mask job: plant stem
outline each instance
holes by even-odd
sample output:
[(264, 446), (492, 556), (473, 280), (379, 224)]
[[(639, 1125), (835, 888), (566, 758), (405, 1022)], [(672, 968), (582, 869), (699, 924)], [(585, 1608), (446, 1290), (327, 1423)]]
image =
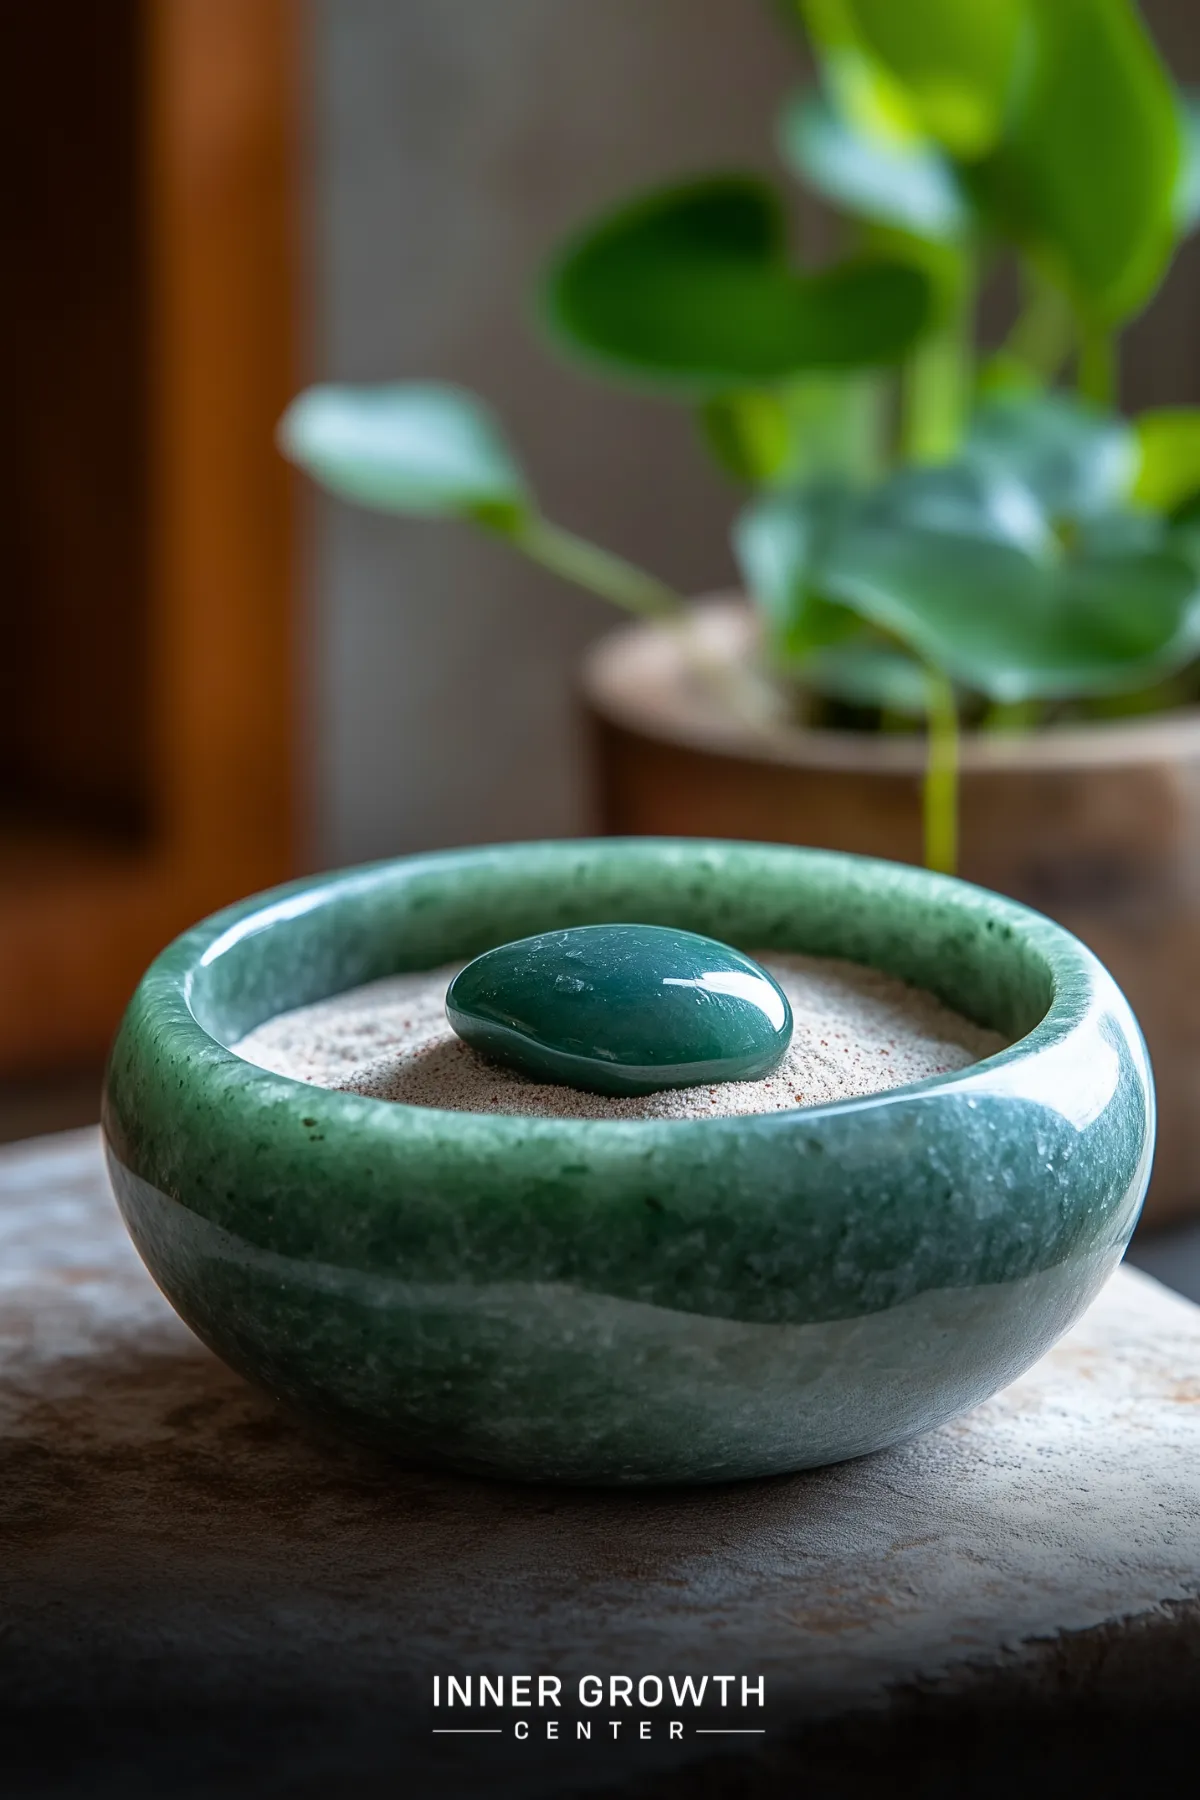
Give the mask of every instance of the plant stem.
[(980, 729), (987, 732), (1006, 733), (1023, 733), (1033, 729), (1040, 721), (1044, 703), (1031, 699), (1018, 701), (995, 701), (988, 706), (980, 722)]
[(617, 556), (534, 514), (510, 534), (510, 541), (533, 560), (559, 576), (632, 613), (648, 617), (667, 617), (683, 610), (683, 598), (664, 583)]
[(927, 713), (928, 725), (927, 754), (923, 791), (924, 861), (929, 869), (948, 874), (956, 873), (958, 854), (958, 794), (959, 730), (957, 706), (953, 686), (945, 675), (931, 667), (927, 671), (928, 687)]
[(1085, 323), (1081, 331), (1077, 383), (1080, 394), (1103, 407), (1110, 408), (1117, 403), (1117, 352), (1115, 335), (1111, 331)]
[(1053, 382), (1070, 350), (1074, 335), (1074, 321), (1069, 302), (1063, 291), (1030, 268), (1025, 271), (1026, 286), (1024, 302), (1020, 313), (1001, 348), (1000, 355), (1020, 363), (1047, 384)]
[(682, 597), (668, 586), (634, 566), (536, 515), (504, 531), (507, 540), (551, 572), (637, 615), (665, 621), (673, 633), (685, 668), (710, 691), (731, 718), (758, 732), (775, 721), (776, 713), (775, 695), (763, 683), (741, 670), (737, 663), (707, 647), (693, 635), (691, 619)]
[(970, 407), (974, 378), (973, 316), (976, 284), (974, 259), (964, 252), (952, 274), (942, 274), (943, 319), (910, 358), (904, 372), (903, 397), (902, 452), (906, 459), (926, 463), (948, 460), (957, 450)]

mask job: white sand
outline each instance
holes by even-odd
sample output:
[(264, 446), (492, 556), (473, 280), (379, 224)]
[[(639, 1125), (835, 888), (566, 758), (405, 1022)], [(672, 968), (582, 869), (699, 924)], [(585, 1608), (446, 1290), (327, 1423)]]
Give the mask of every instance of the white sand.
[(485, 1061), (452, 1033), (444, 1014), (445, 991), (458, 966), (381, 980), (265, 1021), (232, 1048), (247, 1061), (294, 1079), (384, 1100), (461, 1111), (602, 1119), (692, 1118), (786, 1110), (880, 1092), (968, 1065), (1003, 1048), (1005, 1039), (958, 1016), (930, 994), (870, 968), (829, 959), (766, 953), (757, 958), (787, 993), (796, 1020), (792, 1043), (780, 1066), (767, 1078), (615, 1098), (533, 1081)]

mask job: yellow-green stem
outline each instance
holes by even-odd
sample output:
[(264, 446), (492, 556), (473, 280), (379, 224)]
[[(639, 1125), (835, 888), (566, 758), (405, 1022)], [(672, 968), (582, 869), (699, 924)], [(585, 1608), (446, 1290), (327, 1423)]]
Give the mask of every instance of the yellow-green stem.
[(947, 461), (958, 450), (971, 403), (975, 375), (973, 325), (977, 273), (973, 258), (965, 253), (941, 270), (943, 317), (913, 354), (904, 370), (902, 392), (901, 448), (906, 459), (926, 464)]
[(1116, 339), (1114, 333), (1106, 329), (1085, 324), (1081, 332), (1077, 383), (1079, 391), (1084, 397), (1103, 407), (1113, 407), (1117, 401), (1118, 375)]
[(980, 722), (980, 730), (999, 733), (1019, 733), (1031, 730), (1038, 724), (1043, 712), (1043, 703), (1037, 700), (1028, 699), (1019, 701), (995, 701), (988, 706)]
[(1075, 333), (1075, 324), (1069, 301), (1061, 289), (1048, 281), (1032, 268), (1025, 271), (1025, 297), (1021, 312), (1001, 348), (1001, 355), (1023, 365), (1047, 383), (1052, 383), (1070, 352)]
[(952, 683), (939, 671), (930, 668), (927, 678), (927, 709), (928, 729), (926, 763), (923, 792), (924, 860), (929, 869), (948, 874), (956, 873), (958, 857), (959, 726), (956, 700)]
[(683, 598), (664, 583), (617, 556), (535, 515), (507, 534), (512, 543), (548, 570), (632, 613), (649, 617), (668, 617), (683, 610)]

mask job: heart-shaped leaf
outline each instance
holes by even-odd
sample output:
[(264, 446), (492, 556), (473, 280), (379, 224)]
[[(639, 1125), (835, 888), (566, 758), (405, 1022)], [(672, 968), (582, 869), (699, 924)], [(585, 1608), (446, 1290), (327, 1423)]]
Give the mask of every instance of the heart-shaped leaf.
[(452, 387), (428, 384), (371, 387), (321, 386), (309, 389), (291, 404), (280, 423), (278, 436), (282, 452), (331, 492), (379, 511), (462, 518), (513, 534), (531, 514), (525, 482), (488, 410), (470, 394)]
[(843, 537), (860, 526), (935, 539), (987, 542), (1035, 559), (1057, 556), (1057, 541), (1029, 490), (1002, 471), (962, 464), (905, 470), (864, 498), (844, 482), (819, 480), (789, 491), (766, 495), (743, 510), (734, 527), (734, 547), (745, 582), (766, 618), (774, 652), (783, 661), (805, 661), (816, 647), (840, 643), (857, 629), (845, 603), (834, 600), (824, 580), (825, 570)]
[(783, 663), (803, 662), (817, 647), (834, 644), (859, 630), (859, 620), (847, 607), (827, 600), (817, 585), (821, 568), (855, 503), (851, 488), (835, 481), (819, 481), (794, 492), (766, 495), (743, 510), (734, 526), (734, 548), (748, 588), (764, 616), (773, 655)]
[(957, 157), (973, 159), (987, 152), (1000, 136), (1024, 45), (1029, 0), (889, 0), (844, 0), (840, 8), (861, 47), (874, 57), (902, 88), (922, 129)]
[(961, 238), (970, 228), (973, 215), (950, 161), (930, 142), (876, 139), (855, 128), (825, 97), (814, 91), (796, 95), (785, 108), (779, 124), (780, 148), (786, 162), (827, 200), (862, 218), (893, 225), (916, 235), (942, 240)]
[(1081, 556), (1101, 556), (1137, 554), (1159, 551), (1170, 547), (1170, 532), (1168, 522), (1161, 514), (1129, 506), (1112, 509), (1080, 522), (1073, 549)]
[(1161, 512), (1173, 512), (1200, 490), (1200, 408), (1178, 407), (1151, 410), (1140, 415), (1134, 424), (1141, 458), (1134, 490), (1134, 498), (1143, 505)]
[[(1130, 0), (1032, 0), (1029, 16), (1033, 30), (1029, 66), (1018, 85), (1002, 143), (973, 174), (977, 197), (999, 224), (1070, 291), (1080, 312), (1096, 326), (1113, 326), (1140, 309), (1161, 279), (1175, 242), (1182, 132), (1174, 87)], [(898, 28), (909, 7), (891, 6)], [(948, 0), (968, 17), (975, 7)]]
[(1129, 549), (1129, 538), (1068, 555), (1030, 519), (1031, 496), (1005, 472), (971, 465), (906, 472), (864, 499), (840, 488), (773, 495), (746, 510), (737, 526), (736, 544), (747, 581), (770, 619), (775, 644), (806, 669), (817, 651), (844, 644), (847, 656), (858, 651), (844, 608), (957, 682), (999, 701), (1081, 697), (1132, 690), (1167, 675), (1200, 653), (1200, 573), (1179, 547)]
[(843, 529), (821, 568), (821, 587), (957, 681), (999, 701), (1077, 697), (1134, 688), (1171, 672), (1200, 651), (1200, 580), (1180, 555), (1162, 553), (1040, 558), (994, 536), (959, 535), (881, 518), (867, 507)]
[(1015, 548), (1036, 559), (1054, 558), (1058, 544), (1044, 512), (1028, 487), (1002, 467), (963, 461), (955, 464), (905, 469), (865, 499), (855, 518), (876, 527), (975, 539)]
[(1028, 487), (1046, 513), (1055, 520), (1072, 521), (1094, 516), (1128, 499), (1138, 465), (1138, 450), (1133, 431), (1123, 419), (1065, 394), (1001, 392), (989, 397), (973, 415), (964, 446), (964, 457), (992, 471), (1002, 471)]
[(856, 261), (803, 277), (788, 266), (782, 209), (772, 189), (754, 177), (720, 176), (652, 194), (602, 219), (571, 242), (552, 266), (544, 288), (545, 313), (551, 328), (574, 352), (634, 379), (701, 398), (730, 389), (769, 384), (806, 370), (881, 365), (901, 358), (919, 337), (930, 314), (929, 284), (922, 272), (901, 262)]

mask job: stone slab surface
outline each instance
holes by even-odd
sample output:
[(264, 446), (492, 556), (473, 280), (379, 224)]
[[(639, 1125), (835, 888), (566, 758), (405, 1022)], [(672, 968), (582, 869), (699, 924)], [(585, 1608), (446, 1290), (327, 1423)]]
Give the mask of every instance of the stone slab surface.
[[(37, 1792), (129, 1793), (134, 1772), (177, 1793), (240, 1792), (235, 1775), (258, 1756), (275, 1776), (253, 1792), (315, 1792), (354, 1763), (362, 1792), (395, 1792), (395, 1771), (407, 1771), (410, 1793), (542, 1793), (668, 1773), (680, 1758), (770, 1747), (804, 1721), (881, 1705), (891, 1694), (1019, 1666), (1075, 1633), (1137, 1633), (1149, 1622), (1187, 1619), (1200, 1596), (1200, 1309), (1133, 1270), (1121, 1269), (1081, 1323), (1033, 1371), (963, 1419), (898, 1449), (827, 1470), (731, 1488), (622, 1495), (511, 1486), (397, 1469), (319, 1440), (217, 1363), (176, 1318), (145, 1274), (116, 1216), (94, 1132), (85, 1130), (0, 1151), (0, 1727)], [(665, 1742), (665, 1708), (653, 1715), (650, 1742), (630, 1742), (638, 1707), (602, 1755), (509, 1741), (516, 1713), (503, 1714), (504, 1738), (434, 1739), (433, 1673), (557, 1672), (569, 1697), (579, 1673), (733, 1673), (767, 1681), (762, 1741), (705, 1736), (732, 1716), (687, 1714), (684, 1744)], [(572, 1701), (561, 1712), (564, 1736), (581, 1710)]]

